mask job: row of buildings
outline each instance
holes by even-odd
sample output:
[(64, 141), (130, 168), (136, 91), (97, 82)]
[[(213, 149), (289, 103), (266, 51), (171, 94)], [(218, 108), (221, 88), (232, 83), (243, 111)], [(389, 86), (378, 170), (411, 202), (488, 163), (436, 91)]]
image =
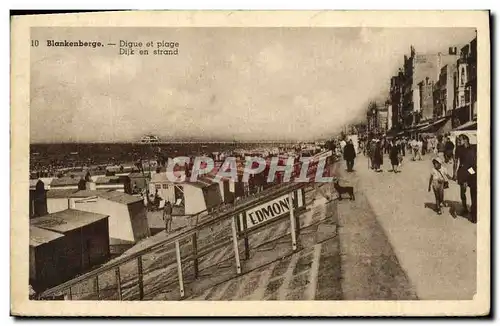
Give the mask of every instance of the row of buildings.
[(477, 36), (465, 45), (449, 47), (447, 52), (441, 53), (418, 53), (414, 47), (410, 46), (410, 54), (404, 56), (404, 64), (390, 80), (390, 87), (388, 99), (383, 102), (371, 102), (367, 112), (367, 129), (372, 132), (381, 134), (414, 136), (424, 133), (444, 133), (454, 130), (473, 130), (477, 128)]

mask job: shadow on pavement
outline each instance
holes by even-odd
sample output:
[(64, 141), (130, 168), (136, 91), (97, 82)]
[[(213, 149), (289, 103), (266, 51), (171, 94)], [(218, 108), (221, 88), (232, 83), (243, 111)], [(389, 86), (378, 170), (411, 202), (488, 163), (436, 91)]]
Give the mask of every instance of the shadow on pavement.
[(474, 224), (476, 223), (472, 220), (472, 219), (470, 214), (468, 213), (463, 212), (462, 206), (461, 202), (447, 200), (449, 201), (444, 201), (446, 202), (449, 209), (450, 214), (455, 218), (460, 217), (464, 218), (470, 222)]
[(435, 212), (437, 211), (437, 205), (434, 203), (430, 203), (428, 202), (424, 204), (424, 207), (430, 209)]
[[(467, 213), (463, 212), (462, 205), (460, 202), (451, 200), (446, 200), (444, 201), (445, 205), (445, 208), (448, 208), (449, 214), (454, 218), (460, 217), (465, 219), (472, 223), (476, 224), (475, 223), (472, 219), (469, 213)], [(424, 207), (432, 210), (436, 213), (437, 207), (435, 203), (433, 203), (428, 202), (424, 204)]]

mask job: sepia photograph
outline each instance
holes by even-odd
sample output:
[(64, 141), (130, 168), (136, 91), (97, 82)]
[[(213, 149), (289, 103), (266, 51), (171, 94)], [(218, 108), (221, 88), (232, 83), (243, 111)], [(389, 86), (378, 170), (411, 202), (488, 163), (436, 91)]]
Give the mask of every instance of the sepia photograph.
[[(396, 315), (487, 314), (489, 310), (490, 173), (489, 134), (490, 104), (489, 13), (478, 12), (427, 12), (428, 24), (413, 12), (280, 13), (234, 13), (239, 19), (207, 12), (197, 12), (198, 22), (188, 12), (73, 14), (20, 18), (12, 23), (13, 45), (28, 52), (13, 56), (13, 106), (12, 121), (11, 187), (24, 195), (12, 200), (12, 251), (13, 313), (23, 315), (115, 315), (209, 315), (213, 305), (191, 312), (198, 305), (213, 301), (233, 314), (246, 315), (251, 304), (284, 302), (302, 305), (299, 311), (288, 305), (289, 313), (258, 305), (251, 315)], [(142, 305), (142, 300), (153, 304), (183, 302), (182, 311)], [(318, 25), (294, 23), (293, 16), (319, 18)], [(229, 301), (244, 305), (246, 310), (232, 311)], [(342, 311), (344, 304), (360, 304)], [(126, 24), (137, 14), (137, 24)]]

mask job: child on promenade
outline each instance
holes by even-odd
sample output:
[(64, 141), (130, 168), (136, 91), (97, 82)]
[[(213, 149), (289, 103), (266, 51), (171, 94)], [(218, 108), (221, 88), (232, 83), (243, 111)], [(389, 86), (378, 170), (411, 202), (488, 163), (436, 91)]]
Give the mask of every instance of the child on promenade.
[(430, 192), (432, 187), (435, 196), (436, 204), (436, 210), (439, 215), (443, 214), (442, 213), (441, 207), (444, 207), (444, 189), (449, 188), (449, 181), (448, 181), (450, 177), (446, 169), (443, 165), (442, 159), (439, 157), (437, 157), (432, 159), (433, 167), (429, 181), (428, 191)]

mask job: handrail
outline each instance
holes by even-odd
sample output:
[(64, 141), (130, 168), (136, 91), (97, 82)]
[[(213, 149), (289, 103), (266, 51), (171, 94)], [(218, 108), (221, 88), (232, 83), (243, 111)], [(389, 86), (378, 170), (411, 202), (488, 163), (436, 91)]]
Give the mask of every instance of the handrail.
[[(101, 274), (108, 272), (120, 266), (130, 262), (151, 252), (160, 247), (172, 245), (196, 233), (205, 228), (218, 222), (238, 215), (258, 203), (264, 198), (269, 201), (296, 190), (306, 187), (309, 183), (305, 182), (293, 182), (289, 183), (279, 183), (274, 186), (259, 193), (254, 197), (245, 198), (240, 201), (235, 203), (235, 206), (230, 207), (226, 210), (216, 211), (214, 215), (208, 214), (210, 218), (199, 223), (197, 222), (195, 226), (185, 230), (180, 230), (168, 235), (166, 239), (147, 247), (137, 251), (125, 257), (119, 257), (114, 261), (109, 261), (106, 265), (102, 266), (54, 287), (47, 289), (38, 295), (39, 298), (45, 297), (53, 295), (84, 281), (96, 277)], [(198, 217), (205, 210), (194, 215)]]
[[(167, 236), (167, 238), (157, 243), (133, 253), (125, 257), (116, 260), (96, 269), (95, 269), (61, 284), (46, 290), (40, 294), (40, 297), (50, 296), (72, 286), (116, 268), (148, 253), (153, 251), (159, 247), (171, 245), (205, 228), (222, 220), (233, 217), (244, 211), (249, 207), (261, 200), (263, 196), (259, 196), (252, 200), (235, 207), (215, 216), (211, 219), (204, 221), (190, 229), (184, 231), (180, 230)], [(292, 183), (290, 187), (284, 187), (273, 193), (269, 200), (274, 199), (286, 193), (305, 187), (307, 183)]]

